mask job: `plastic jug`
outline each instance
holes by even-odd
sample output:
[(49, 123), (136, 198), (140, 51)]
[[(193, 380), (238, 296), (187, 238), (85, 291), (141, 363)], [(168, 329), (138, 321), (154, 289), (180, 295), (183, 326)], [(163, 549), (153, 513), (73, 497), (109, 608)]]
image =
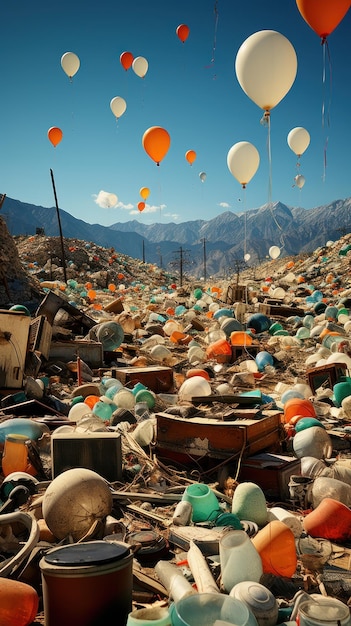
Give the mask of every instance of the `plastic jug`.
[(246, 532), (242, 530), (235, 530), (227, 532), (221, 539), (219, 546), (222, 583), (227, 593), (231, 592), (234, 586), (243, 581), (250, 581), (259, 582), (263, 572), (262, 562), (260, 556), (257, 551)]
[(0, 622), (1, 626), (28, 626), (33, 622), (37, 614), (39, 601), (38, 595), (35, 589), (29, 585), (19, 581), (6, 578), (1, 578), (0, 591)]

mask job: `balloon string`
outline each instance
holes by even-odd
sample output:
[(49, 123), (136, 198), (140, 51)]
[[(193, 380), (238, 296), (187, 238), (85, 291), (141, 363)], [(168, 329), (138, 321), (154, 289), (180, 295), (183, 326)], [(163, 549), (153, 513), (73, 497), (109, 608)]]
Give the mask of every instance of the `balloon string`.
[(214, 29), (214, 36), (212, 53), (211, 64), (214, 65), (215, 61), (216, 44), (217, 38), (218, 18), (219, 16), (217, 7), (218, 3), (218, 0), (215, 0), (214, 9), (214, 20), (215, 24)]
[[(325, 129), (325, 126), (330, 127), (330, 113), (331, 105), (332, 83), (332, 72), (330, 52), (328, 43), (327, 38), (323, 38), (321, 43), (323, 51), (323, 59), (322, 82), (323, 90), (322, 113), (322, 128)], [(323, 154), (323, 182), (325, 181), (326, 177), (327, 158), (328, 134), (325, 139)], [(326, 57), (328, 57), (329, 81), (329, 94), (328, 105), (327, 110), (325, 105), (326, 93), (326, 78), (327, 68)]]
[[(268, 203), (270, 207), (271, 214), (274, 221), (279, 230), (282, 231), (282, 229), (277, 220), (274, 214), (272, 206), (272, 168), (271, 145), (270, 122), (270, 112), (265, 110), (264, 117), (264, 123), (267, 124), (268, 129), (267, 138), (267, 145), (269, 165), (269, 174), (268, 197)], [(284, 247), (284, 237), (283, 232), (281, 232), (280, 241), (282, 247)]]
[(244, 185), (243, 184), (244, 203), (244, 258), (247, 252), (247, 221), (246, 202), (246, 186)]

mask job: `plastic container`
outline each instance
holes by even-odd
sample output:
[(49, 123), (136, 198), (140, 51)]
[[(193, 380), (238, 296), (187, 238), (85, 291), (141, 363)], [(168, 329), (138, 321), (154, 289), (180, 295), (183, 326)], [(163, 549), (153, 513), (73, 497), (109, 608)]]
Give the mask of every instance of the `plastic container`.
[(284, 523), (278, 520), (273, 520), (260, 530), (251, 540), (262, 560), (263, 572), (266, 574), (270, 573), (278, 576), (291, 577), (295, 573), (297, 564), (297, 559), (294, 534)]
[(314, 509), (317, 508), (324, 498), (331, 498), (340, 502), (350, 508), (351, 506), (351, 485), (347, 484), (344, 482), (334, 478), (324, 476), (320, 476), (314, 479), (311, 489), (311, 502)]
[(238, 331), (238, 330), (231, 333), (230, 334), (230, 342), (232, 346), (248, 346), (252, 345), (253, 341), (252, 336), (247, 333), (243, 331)]
[(133, 611), (129, 613), (127, 621), (127, 626), (172, 626), (170, 613), (168, 607), (154, 606), (156, 607), (141, 608)]
[(115, 322), (104, 322), (106, 323), (99, 324), (95, 327), (93, 327), (92, 331), (95, 332), (97, 340), (102, 343), (103, 349), (105, 351), (114, 351), (120, 346), (123, 341), (124, 337), (124, 331), (121, 325)]
[(276, 599), (270, 590), (266, 587), (258, 582), (242, 581), (233, 587), (229, 595), (245, 603), (257, 619), (258, 626), (275, 626), (277, 623), (279, 607)]
[(93, 541), (66, 545), (51, 550), (41, 559), (39, 564), (41, 572), (45, 621), (45, 626), (83, 626), (115, 622), (117, 615), (118, 623), (125, 624), (132, 607), (132, 587), (133, 575), (132, 570), (133, 554), (128, 545), (122, 543), (102, 541)]
[(342, 401), (347, 397), (351, 396), (351, 378), (345, 376), (341, 376), (339, 380), (333, 387), (333, 392), (336, 406), (341, 408)]
[(182, 496), (182, 500), (190, 503), (192, 507), (192, 521), (195, 522), (214, 521), (220, 512), (219, 503), (216, 496), (207, 484), (199, 483), (194, 483), (187, 486)]
[(201, 376), (194, 376), (185, 380), (182, 384), (178, 392), (179, 399), (211, 395), (212, 389), (210, 383)]
[(324, 498), (316, 508), (310, 513), (303, 518), (303, 527), (306, 532), (313, 537), (319, 537), (339, 542), (349, 541), (351, 537), (351, 511), (349, 507), (338, 501), (331, 498)]
[(227, 339), (219, 339), (208, 346), (206, 350), (206, 355), (208, 359), (213, 359), (220, 363), (226, 363), (231, 361), (232, 355), (232, 349), (230, 344)]
[(244, 331), (242, 324), (236, 319), (234, 318), (225, 318), (220, 325), (220, 329), (224, 332), (227, 338), (229, 338), (233, 332), (237, 332)]
[(230, 593), (234, 586), (243, 581), (248, 581), (259, 582), (263, 572), (262, 562), (260, 556), (255, 548), (246, 532), (242, 530), (234, 530), (226, 533), (221, 537), (219, 545), (221, 573), (221, 577), (222, 583), (226, 592)]
[(56, 538), (60, 540), (66, 538), (70, 533), (75, 541), (82, 539), (96, 521), (105, 519), (107, 515), (111, 514), (112, 506), (112, 494), (107, 482), (97, 473), (91, 470), (82, 468), (72, 468), (55, 477), (46, 490), (43, 499), (43, 516), (47, 525)]
[(28, 474), (35, 476), (37, 473), (36, 469), (32, 466), (28, 458), (28, 449), (25, 442), (29, 440), (27, 436), (19, 434), (8, 434), (6, 436), (2, 458), (2, 472), (5, 477), (14, 472), (25, 472)]
[(176, 602), (187, 596), (197, 593), (190, 583), (181, 572), (178, 566), (168, 561), (159, 560), (155, 566), (155, 572), (164, 586), (168, 591), (171, 598)]
[(44, 424), (40, 424), (34, 421), (29, 418), (10, 418), (0, 423), (0, 444), (5, 442), (6, 435), (15, 433), (25, 435), (27, 439), (38, 440), (43, 434), (45, 432), (50, 434), (49, 428)]
[(29, 626), (34, 620), (37, 614), (39, 602), (39, 598), (36, 590), (28, 584), (15, 580), (2, 577), (0, 587), (0, 622), (1, 626)]
[(259, 313), (254, 313), (247, 321), (247, 327), (252, 329), (258, 334), (263, 332), (268, 331), (271, 325), (271, 321), (266, 315)]
[(249, 520), (261, 527), (267, 522), (267, 508), (265, 495), (260, 487), (256, 484), (252, 482), (242, 482), (235, 489), (232, 501), (232, 512), (241, 520)]
[(310, 400), (303, 398), (291, 398), (285, 403), (284, 408), (284, 420), (287, 424), (293, 416), (300, 415), (306, 417), (316, 417), (316, 412), (313, 404)]
[(151, 391), (147, 389), (143, 389), (138, 391), (135, 397), (135, 399), (136, 403), (145, 402), (147, 405), (149, 409), (153, 409), (155, 405), (156, 401), (156, 397), (154, 393)]
[(256, 355), (255, 359), (258, 369), (258, 371), (263, 372), (267, 366), (273, 366), (274, 362), (274, 358), (273, 357), (269, 352), (265, 351), (261, 351)]
[(170, 610), (172, 622), (172, 626), (212, 626), (223, 623), (234, 624), (237, 626), (257, 626), (257, 622), (255, 617), (244, 603), (227, 595), (218, 593), (199, 593), (183, 598), (178, 602), (171, 605)]
[(278, 520), (282, 522), (287, 525), (294, 534), (295, 538), (299, 538), (303, 531), (303, 527), (299, 517), (281, 507), (276, 506), (269, 509), (268, 512), (268, 521)]
[(351, 622), (349, 608), (344, 604), (331, 597), (329, 598), (323, 598), (321, 603), (311, 600), (301, 603), (299, 607), (297, 619), (300, 626), (349, 626)]
[(321, 459), (330, 458), (332, 455), (332, 441), (327, 431), (319, 426), (313, 426), (296, 433), (293, 439), (293, 450), (297, 458), (301, 458), (307, 456), (316, 457), (314, 458)]

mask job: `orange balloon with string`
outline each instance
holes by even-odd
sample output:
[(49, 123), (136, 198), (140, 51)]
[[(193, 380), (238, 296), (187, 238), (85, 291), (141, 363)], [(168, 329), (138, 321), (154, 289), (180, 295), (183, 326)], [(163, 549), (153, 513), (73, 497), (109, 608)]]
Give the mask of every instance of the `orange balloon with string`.
[(142, 138), (142, 144), (145, 151), (148, 155), (158, 166), (162, 160), (166, 155), (169, 149), (170, 145), (170, 136), (167, 130), (159, 126), (154, 126), (146, 130)]
[(301, 15), (306, 22), (322, 40), (322, 42), (325, 42), (326, 38), (332, 33), (342, 20), (351, 6), (350, 0), (296, 0), (298, 9)]
[(138, 206), (138, 209), (141, 213), (145, 208), (145, 202), (139, 202), (137, 206)]
[(197, 156), (195, 151), (193, 150), (189, 150), (185, 153), (185, 157), (189, 164), (192, 165), (195, 161)]
[(55, 148), (58, 145), (62, 139), (63, 135), (62, 131), (60, 128), (56, 127), (51, 127), (48, 131), (47, 135), (49, 140)]

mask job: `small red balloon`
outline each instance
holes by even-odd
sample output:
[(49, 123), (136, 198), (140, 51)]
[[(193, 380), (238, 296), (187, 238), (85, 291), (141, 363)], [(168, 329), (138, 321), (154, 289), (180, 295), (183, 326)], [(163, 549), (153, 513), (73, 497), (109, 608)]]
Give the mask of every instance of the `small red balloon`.
[(140, 212), (144, 210), (145, 208), (145, 203), (143, 202), (139, 202), (138, 204), (138, 208)]
[(189, 35), (190, 31), (189, 27), (185, 24), (182, 24), (178, 26), (176, 30), (176, 33), (181, 42), (184, 43), (187, 39)]
[(120, 62), (124, 69), (127, 71), (132, 65), (134, 58), (133, 54), (131, 52), (125, 51), (120, 56)]

